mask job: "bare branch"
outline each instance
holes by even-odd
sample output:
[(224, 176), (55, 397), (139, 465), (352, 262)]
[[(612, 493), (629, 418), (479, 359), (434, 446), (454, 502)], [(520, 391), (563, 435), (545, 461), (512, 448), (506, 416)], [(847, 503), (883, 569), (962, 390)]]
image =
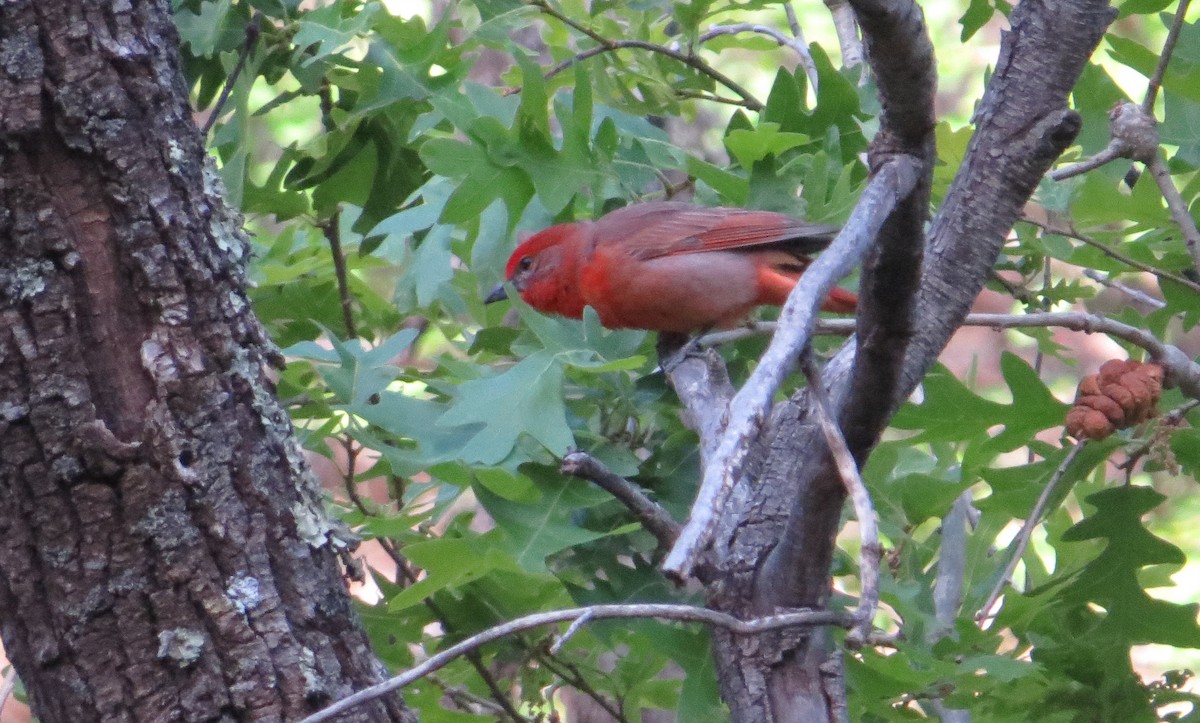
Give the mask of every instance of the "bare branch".
[(1166, 165), (1157, 152), (1146, 166), (1158, 185), (1173, 219), (1180, 229), (1195, 269), (1200, 274), (1200, 233), (1185, 201), (1176, 186)]
[(1173, 54), (1174, 48), (1180, 35), (1191, 0), (1180, 0), (1176, 13), (1159, 58), (1159, 62), (1153, 75), (1148, 82), (1146, 94), (1141, 105), (1143, 111), (1148, 114), (1152, 113), (1158, 92), (1164, 79), (1166, 70)]
[(859, 38), (857, 24), (854, 14), (847, 0), (823, 0), (830, 12), (841, 49), (843, 67), (850, 68), (861, 65), (863, 61), (863, 51), (862, 42)]
[(1083, 269), (1083, 275), (1107, 288), (1111, 288), (1128, 296), (1134, 301), (1156, 309), (1164, 308), (1167, 304), (1162, 300), (1151, 296), (1140, 290), (1114, 280), (1111, 274), (1106, 275), (1092, 269)]
[(941, 542), (933, 595), (935, 618), (939, 624), (928, 631), (927, 642), (931, 643), (952, 631), (961, 605), (966, 565), (967, 531), (972, 503), (972, 494), (967, 489), (956, 499), (947, 515), (943, 518), (941, 528)]
[[(967, 532), (973, 507), (971, 491), (966, 490), (956, 499), (941, 525), (941, 541), (933, 594), (934, 609), (936, 624), (927, 630), (926, 641), (931, 645), (952, 632), (961, 607), (967, 560)], [(948, 708), (940, 697), (930, 702), (942, 723), (968, 723), (971, 719), (970, 713), (964, 710)]]
[(1113, 108), (1109, 113), (1111, 141), (1103, 150), (1091, 159), (1058, 169), (1048, 174), (1050, 180), (1060, 181), (1097, 168), (1117, 158), (1127, 158), (1148, 163), (1156, 157), (1159, 146), (1159, 136), (1155, 119), (1152, 115), (1144, 111), (1136, 104), (1126, 101)]
[[(1002, 329), (1048, 327), (1057, 327), (1090, 334), (1101, 333), (1123, 340), (1148, 352), (1153, 359), (1164, 367), (1168, 379), (1190, 397), (1200, 399), (1200, 365), (1193, 361), (1189, 355), (1176, 346), (1163, 342), (1144, 329), (1127, 324), (1096, 314), (1084, 312), (1038, 312), (1025, 314), (996, 314), (978, 313), (968, 315), (961, 325)], [(756, 333), (768, 332), (778, 325), (768, 322), (759, 322), (753, 328), (707, 335), (701, 342), (708, 345), (730, 341)], [(847, 335), (854, 332), (854, 319), (823, 319), (814, 327), (814, 334)]]
[(553, 643), (549, 649), (550, 654), (557, 655), (565, 645), (582, 627), (593, 619), (593, 614), (589, 611), (581, 615), (572, 622), (564, 633)]
[(1167, 378), (1191, 398), (1200, 398), (1200, 366), (1178, 347), (1164, 343), (1145, 330), (1095, 314), (1043, 312), (1019, 315), (991, 314), (974, 314), (969, 317), (974, 325), (1001, 328), (1015, 328), (1049, 326), (1059, 327), (1087, 333), (1102, 333), (1119, 338), (1147, 351), (1154, 360), (1163, 366), (1167, 373)]
[(1085, 446), (1087, 439), (1075, 444), (1064, 458), (1046, 485), (1010, 547), (1011, 553), (1007, 564), (988, 597), (976, 615), (976, 620), (982, 624), (992, 616), (991, 612), (1004, 589), (1008, 584), (1027, 547), (1034, 529), (1040, 522), (1046, 506), (1056, 491), (1068, 468)]
[(1088, 159), (1056, 169), (1047, 175), (1051, 180), (1060, 181), (1091, 171), (1118, 159), (1127, 157), (1127, 151), (1124, 144), (1114, 139), (1103, 149)]
[(201, 135), (206, 136), (222, 113), (232, 91), (245, 67), (246, 61), (256, 45), (261, 33), (262, 15), (256, 12), (251, 22), (247, 24), (244, 30), (244, 40), (236, 62), (208, 116), (200, 131)]
[(855, 615), (857, 621), (846, 637), (846, 645), (851, 649), (861, 648), (866, 642), (871, 632), (879, 594), (879, 566), (883, 551), (879, 540), (874, 508), (868, 491), (859, 473), (858, 466), (834, 418), (818, 369), (809, 351), (802, 356), (801, 365), (815, 403), (817, 419), (853, 507), (859, 525), (860, 539), (860, 600)]
[(349, 338), (357, 338), (358, 334), (353, 311), (353, 298), (349, 286), (349, 276), (341, 243), (341, 208), (335, 210), (331, 217), (319, 225), (329, 245), (334, 268), (339, 300), (345, 328)]
[[(701, 355), (687, 355), (675, 362), (666, 372), (667, 377), (684, 407), (684, 423), (700, 435), (702, 470), (716, 451), (726, 426), (727, 411), (734, 392), (723, 359), (714, 351), (707, 351)], [(658, 351), (661, 360), (675, 355), (670, 348), (677, 340), (660, 333)]]
[(814, 91), (819, 87), (819, 78), (816, 67), (808, 50), (808, 46), (792, 3), (788, 1), (783, 3), (785, 13), (790, 31), (799, 45), (803, 47), (805, 52), (801, 59), (811, 86)]
[(745, 620), (721, 612), (693, 606), (666, 604), (618, 604), (577, 608), (533, 614), (490, 628), (436, 654), (402, 674), (349, 696), (317, 713), (302, 719), (299, 723), (317, 723), (331, 719), (357, 706), (401, 688), (443, 667), (469, 651), (511, 635), (551, 624), (577, 620), (587, 614), (594, 620), (648, 618), (674, 621), (703, 623), (741, 635), (751, 635), (771, 631), (800, 627), (831, 626), (846, 627), (854, 623), (854, 618), (843, 613), (824, 611), (799, 611)]
[(662, 567), (667, 574), (682, 580), (689, 575), (700, 553), (710, 540), (720, 511), (741, 474), (751, 443), (766, 417), (773, 395), (794, 364), (797, 354), (808, 343), (819, 306), (834, 284), (856, 264), (876, 237), (885, 220), (896, 205), (916, 185), (919, 162), (906, 156), (895, 156), (880, 168), (861, 197), (848, 222), (827, 250), (809, 266), (781, 311), (778, 331), (750, 378), (730, 403), (725, 433), (716, 451), (705, 467), (699, 491), (688, 521)]
[[(752, 32), (765, 35), (773, 39), (781, 46), (787, 47), (796, 53), (814, 91), (818, 86), (818, 78), (816, 66), (797, 24), (792, 27), (794, 37), (790, 37), (771, 26), (753, 23), (740, 23), (728, 25), (713, 25), (698, 38), (698, 43), (702, 43), (723, 35), (733, 35), (745, 32)], [(791, 6), (787, 4), (786, 8), (791, 12)]]
[(1194, 292), (1200, 294), (1200, 285), (1180, 275), (1145, 264), (1117, 251), (1107, 244), (1071, 229), (1065, 229), (1048, 225), (1024, 216), (1021, 220), (1037, 227), (1046, 232), (1052, 233), (1083, 242), (1098, 249), (1106, 255), (1136, 269), (1152, 274), (1161, 279), (1165, 279), (1190, 289)]
[(679, 534), (680, 526), (663, 508), (651, 500), (634, 484), (610, 471), (598, 460), (582, 451), (575, 451), (567, 454), (560, 463), (560, 471), (572, 476), (591, 481), (614, 497), (632, 512), (642, 524), (658, 541), (662, 548), (670, 548)]

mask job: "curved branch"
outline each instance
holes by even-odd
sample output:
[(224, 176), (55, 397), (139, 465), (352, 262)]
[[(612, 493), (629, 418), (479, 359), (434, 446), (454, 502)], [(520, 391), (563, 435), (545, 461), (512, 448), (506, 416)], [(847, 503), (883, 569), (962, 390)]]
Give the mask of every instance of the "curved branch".
[(782, 381), (794, 366), (797, 355), (808, 343), (820, 303), (839, 279), (853, 268), (877, 236), (880, 228), (896, 206), (916, 185), (918, 161), (905, 156), (897, 156), (884, 164), (871, 181), (847, 223), (830, 246), (806, 270), (780, 313), (779, 329), (755, 370), (730, 404), (725, 432), (717, 449), (705, 467), (700, 487), (688, 521), (662, 567), (666, 574), (682, 580), (690, 574), (701, 552), (711, 539), (717, 517), (741, 475), (752, 443), (765, 419), (773, 397)]
[(670, 548), (679, 534), (680, 526), (662, 507), (651, 500), (634, 484), (612, 472), (598, 460), (584, 452), (576, 451), (566, 454), (560, 465), (560, 471), (571, 476), (591, 481), (611, 495), (631, 511), (642, 524), (658, 541), (661, 548)]
[[(724, 35), (735, 35), (740, 33), (749, 32), (765, 35), (776, 41), (781, 46), (788, 47), (798, 56), (800, 63), (804, 68), (810, 84), (814, 90), (818, 87), (819, 80), (815, 63), (799, 29), (798, 25), (793, 26), (794, 37), (790, 37), (784, 33), (772, 27), (755, 23), (738, 23), (730, 25), (716, 25), (712, 26), (698, 38), (698, 43), (702, 44), (716, 37)], [(791, 5), (786, 6), (790, 11)]]
[(1190, 356), (1177, 347), (1163, 342), (1145, 330), (1095, 314), (1042, 312), (1020, 315), (990, 314), (974, 314), (970, 317), (975, 325), (999, 328), (1012, 328), (1052, 326), (1088, 333), (1102, 333), (1119, 338), (1147, 351), (1167, 372), (1167, 379), (1178, 386), (1190, 398), (1200, 399), (1200, 365), (1193, 361)]
[(859, 573), (861, 591), (859, 604), (855, 614), (857, 621), (846, 637), (846, 646), (860, 649), (869, 637), (879, 598), (879, 567), (883, 552), (879, 539), (875, 511), (868, 491), (859, 473), (857, 464), (834, 418), (820, 378), (819, 371), (810, 353), (806, 353), (801, 364), (814, 400), (817, 419), (859, 523), (860, 538)]
[(878, 403), (894, 397), (903, 356), (912, 335), (913, 310), (924, 252), (924, 230), (928, 219), (933, 166), (936, 158), (934, 133), (934, 100), (936, 81), (932, 44), (920, 8), (910, 0), (851, 0), (866, 46), (868, 62), (877, 80), (883, 110), (880, 131), (871, 142), (870, 159), (872, 167), (896, 152), (908, 154), (919, 160), (916, 185), (883, 225), (876, 248), (864, 259), (858, 313), (857, 345), (851, 387), (839, 420), (849, 448), (858, 460), (865, 456), (893, 411), (892, 405)]
[(824, 611), (799, 611), (745, 620), (723, 613), (694, 606), (667, 604), (616, 604), (576, 608), (529, 615), (485, 630), (432, 656), (422, 663), (397, 676), (349, 696), (317, 713), (302, 719), (299, 723), (317, 723), (331, 719), (361, 704), (399, 689), (445, 666), (457, 658), (490, 642), (521, 632), (551, 624), (579, 620), (585, 617), (592, 620), (612, 619), (653, 618), (672, 621), (704, 623), (740, 635), (749, 635), (790, 628), (825, 626), (847, 627), (854, 622), (853, 617), (843, 613)]

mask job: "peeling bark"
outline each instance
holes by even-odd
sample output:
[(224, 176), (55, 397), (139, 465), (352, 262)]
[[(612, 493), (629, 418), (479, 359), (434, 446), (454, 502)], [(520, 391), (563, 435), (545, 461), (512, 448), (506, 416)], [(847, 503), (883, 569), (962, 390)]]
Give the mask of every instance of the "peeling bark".
[[(351, 604), (338, 568), (338, 541), (266, 371), (279, 358), (248, 306), (243, 269), (248, 247), (238, 216), (226, 207), (187, 105), (167, 1), (19, 0), (0, 5), (0, 220), (0, 635), (42, 721), (281, 720), (299, 718), (382, 678)], [(412, 720), (399, 697), (364, 707), (347, 721)]]

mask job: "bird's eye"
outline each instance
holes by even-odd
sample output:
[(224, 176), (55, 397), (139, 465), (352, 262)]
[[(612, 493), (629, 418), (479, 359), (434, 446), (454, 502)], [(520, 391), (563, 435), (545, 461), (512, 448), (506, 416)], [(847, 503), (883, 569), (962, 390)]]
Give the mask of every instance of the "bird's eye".
[(526, 256), (521, 258), (517, 266), (517, 271), (527, 271), (532, 267), (533, 263), (532, 257)]

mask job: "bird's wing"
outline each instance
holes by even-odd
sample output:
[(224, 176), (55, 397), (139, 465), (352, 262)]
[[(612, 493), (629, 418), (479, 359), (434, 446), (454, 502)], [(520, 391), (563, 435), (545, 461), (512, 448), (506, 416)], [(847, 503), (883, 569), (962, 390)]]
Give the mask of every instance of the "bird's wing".
[(632, 205), (613, 212), (596, 222), (596, 238), (608, 243), (617, 243), (632, 257), (645, 260), (664, 256), (768, 246), (777, 246), (794, 254), (814, 253), (826, 247), (838, 231), (838, 227), (811, 223), (781, 213), (727, 208), (707, 208), (679, 202), (651, 202)]

